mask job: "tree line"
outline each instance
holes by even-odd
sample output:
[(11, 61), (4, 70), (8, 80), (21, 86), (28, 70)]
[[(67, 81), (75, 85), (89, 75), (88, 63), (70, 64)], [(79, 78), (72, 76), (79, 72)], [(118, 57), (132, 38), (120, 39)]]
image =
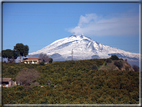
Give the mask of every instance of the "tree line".
[[(24, 56), (26, 57), (28, 55), (29, 51), (29, 46), (27, 45), (25, 45), (21, 43), (17, 43), (14, 47), (12, 51), (11, 49), (2, 50), (2, 58), (7, 58), (8, 60), (8, 62), (15, 62), (15, 59), (17, 59), (17, 57), (20, 57), (20, 63), (21, 61), (21, 57)], [(51, 57), (50, 59), (48, 55), (44, 53), (40, 53), (38, 57), (42, 60), (42, 61), (41, 65), (45, 65), (43, 64), (48, 62), (51, 63), (53, 62), (53, 60)]]
[(25, 58), (27, 54), (28, 56), (29, 49), (28, 45), (23, 45), (22, 43), (18, 43), (14, 46), (13, 50), (10, 49), (2, 50), (2, 56), (3, 58), (7, 58), (8, 60), (8, 62), (15, 62), (15, 58), (16, 60), (19, 55), (20, 58), (20, 63), (21, 61), (21, 56), (25, 56)]

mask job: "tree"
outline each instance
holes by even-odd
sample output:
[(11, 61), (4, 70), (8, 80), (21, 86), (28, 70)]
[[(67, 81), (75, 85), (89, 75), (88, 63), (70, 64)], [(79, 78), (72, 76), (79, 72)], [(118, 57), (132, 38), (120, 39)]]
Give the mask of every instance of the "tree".
[(24, 47), (24, 55), (23, 56), (29, 55), (28, 54), (29, 48), (26, 44)]
[(24, 68), (26, 69), (22, 69), (18, 74), (16, 77), (16, 81), (20, 83), (26, 87), (29, 87), (31, 83), (32, 84), (36, 82), (36, 81), (40, 76), (39, 72), (34, 69), (30, 69)]
[(134, 72), (135, 71), (139, 71), (139, 67), (137, 65), (133, 65)]
[(115, 65), (121, 70), (121, 69), (123, 66), (123, 65), (122, 61), (115, 61), (114, 64)]
[(119, 60), (119, 58), (115, 55), (111, 55), (110, 59), (115, 60)]
[[(2, 57), (4, 58), (8, 58), (8, 61), (10, 61), (14, 62), (15, 60), (18, 56), (17, 52), (13, 50), (9, 49), (5, 49), (7, 50), (2, 50)], [(11, 59), (12, 59), (12, 60), (11, 61)]]
[(2, 57), (4, 58), (8, 58), (8, 62), (12, 57), (13, 55), (13, 51), (10, 49), (5, 49), (7, 50), (3, 50), (2, 53)]
[(13, 57), (12, 57), (15, 63), (15, 59), (17, 59), (18, 55), (17, 51), (13, 50)]
[(106, 61), (106, 63), (111, 63), (112, 61), (109, 57)]
[(52, 63), (53, 61), (53, 59), (51, 58), (49, 58), (49, 63)]
[(44, 53), (40, 53), (38, 57), (44, 62), (48, 62), (49, 60), (49, 59), (48, 55)]
[(2, 56), (3, 58), (7, 58), (7, 56), (5, 50), (2, 50)]
[(26, 45), (21, 44), (23, 43), (17, 43), (15, 47), (14, 45), (14, 50), (12, 51), (15, 51), (18, 55), (19, 57), (20, 55), (20, 63), (21, 61), (21, 56), (25, 56), (28, 55), (29, 47)]
[(98, 70), (98, 68), (96, 64), (93, 64), (92, 66), (92, 70)]
[(45, 65), (44, 62), (41, 62), (38, 64), (44, 66)]

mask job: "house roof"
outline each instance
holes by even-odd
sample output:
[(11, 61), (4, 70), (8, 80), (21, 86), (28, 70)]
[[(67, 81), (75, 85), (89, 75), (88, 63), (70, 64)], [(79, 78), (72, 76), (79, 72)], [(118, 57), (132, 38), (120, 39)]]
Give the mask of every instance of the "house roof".
[(34, 57), (29, 57), (26, 59), (38, 59), (40, 58)]
[(7, 82), (11, 80), (11, 78), (3, 78), (2, 80), (3, 82)]
[(40, 59), (36, 57), (26, 57), (28, 58), (24, 58), (23, 60), (32, 59)]

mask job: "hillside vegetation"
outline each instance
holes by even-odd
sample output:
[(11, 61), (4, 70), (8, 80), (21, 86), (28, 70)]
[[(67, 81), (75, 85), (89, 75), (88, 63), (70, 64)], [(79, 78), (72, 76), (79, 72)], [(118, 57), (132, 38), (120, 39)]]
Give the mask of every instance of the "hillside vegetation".
[[(107, 62), (107, 61), (98, 69), (100, 70), (112, 71), (110, 70), (114, 71), (134, 71), (134, 70), (128, 62), (123, 60), (113, 60), (109, 59), (110, 61), (111, 62)], [(108, 59), (107, 59), (107, 60), (108, 60)]]
[[(35, 86), (28, 90), (24, 90), (24, 86), (16, 86), (8, 88), (3, 87), (2, 96), (3, 101), (2, 99), (3, 104), (58, 104), (138, 104), (139, 102), (139, 72), (129, 71), (111, 71), (101, 70), (96, 70), (96, 66), (98, 69), (104, 65), (106, 61), (106, 59), (91, 59), (91, 60), (69, 61), (58, 62), (54, 62), (51, 64), (45, 64), (44, 66), (40, 65), (35, 65), (8, 63), (3, 63), (2, 68), (3, 72), (2, 74), (3, 78), (12, 78), (14, 81), (19, 71), (20, 72), (22, 69), (26, 68), (33, 69), (37, 70), (40, 74), (40, 78), (38, 78), (37, 82), (39, 82), (39, 86)], [(49, 80), (51, 81), (51, 85), (49, 87), (47, 84), (48, 79)], [(42, 85), (43, 87), (40, 86)]]

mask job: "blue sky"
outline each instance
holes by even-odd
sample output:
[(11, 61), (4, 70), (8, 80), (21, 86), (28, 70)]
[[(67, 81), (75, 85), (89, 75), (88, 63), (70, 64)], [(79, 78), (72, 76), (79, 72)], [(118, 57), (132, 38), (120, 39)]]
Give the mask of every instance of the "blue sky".
[(83, 34), (88, 37), (102, 44), (114, 47), (127, 51), (135, 53), (139, 53), (139, 3), (3, 3), (3, 49), (12, 49), (18, 43), (22, 43), (29, 46), (29, 53), (39, 50), (50, 44), (55, 41), (69, 36), (73, 34)]

